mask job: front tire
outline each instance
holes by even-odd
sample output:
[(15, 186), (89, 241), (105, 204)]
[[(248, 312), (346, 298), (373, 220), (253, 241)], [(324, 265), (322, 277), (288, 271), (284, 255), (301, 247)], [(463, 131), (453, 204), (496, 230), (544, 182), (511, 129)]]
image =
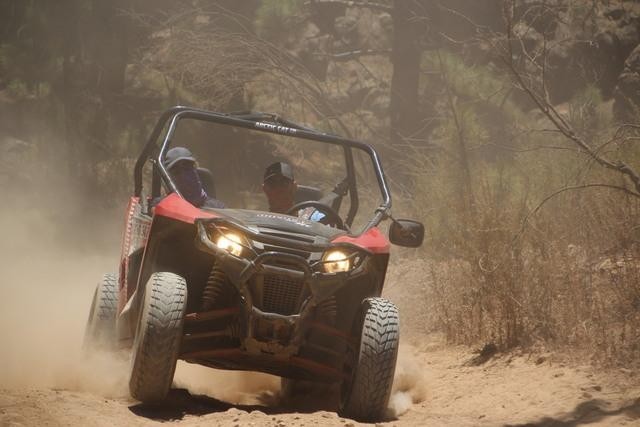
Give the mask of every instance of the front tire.
[(144, 403), (156, 403), (164, 399), (168, 393), (173, 380), (183, 332), (183, 326), (187, 300), (187, 288), (185, 279), (175, 274), (166, 272), (153, 273), (145, 286), (145, 292), (133, 345), (129, 386), (131, 396)]
[(115, 346), (115, 326), (118, 303), (117, 286), (118, 288), (118, 280), (116, 275), (112, 273), (108, 273), (103, 275), (101, 280), (96, 287), (93, 298), (88, 320), (85, 329), (83, 344), (83, 351), (104, 350), (112, 350)]
[(359, 338), (355, 351), (348, 362), (347, 376), (342, 385), (340, 415), (362, 421), (379, 421), (384, 417), (390, 397), (396, 365), (399, 343), (399, 315), (396, 306), (388, 300), (381, 298), (369, 298), (363, 302), (362, 314), (358, 319), (356, 325), (356, 334)]

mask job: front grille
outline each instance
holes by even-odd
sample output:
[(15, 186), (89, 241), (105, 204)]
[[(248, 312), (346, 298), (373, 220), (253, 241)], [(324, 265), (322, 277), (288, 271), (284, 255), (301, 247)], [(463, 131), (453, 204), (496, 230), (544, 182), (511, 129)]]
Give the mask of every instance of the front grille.
[[(315, 249), (304, 247), (315, 243), (316, 238), (308, 235), (261, 227), (260, 229), (259, 236), (254, 238), (255, 241), (262, 243), (261, 248), (257, 250), (258, 253), (265, 252), (280, 252), (295, 255), (308, 260), (314, 251), (320, 253), (322, 249)], [(282, 242), (268, 242), (261, 239), (260, 236), (281, 238)], [(300, 248), (300, 244), (305, 245)], [(296, 248), (290, 246), (299, 246)]]
[(287, 239), (294, 241), (305, 243), (313, 243), (315, 237), (298, 233), (286, 232), (262, 227), (260, 229), (260, 233), (265, 235)]
[(303, 288), (303, 281), (284, 276), (268, 274), (264, 276), (262, 310), (266, 312), (277, 313), (283, 315), (291, 315), (297, 313), (301, 295)]
[(264, 244), (264, 252), (270, 251), (281, 252), (296, 255), (301, 257), (305, 259), (308, 259), (310, 255), (310, 252), (279, 246)]

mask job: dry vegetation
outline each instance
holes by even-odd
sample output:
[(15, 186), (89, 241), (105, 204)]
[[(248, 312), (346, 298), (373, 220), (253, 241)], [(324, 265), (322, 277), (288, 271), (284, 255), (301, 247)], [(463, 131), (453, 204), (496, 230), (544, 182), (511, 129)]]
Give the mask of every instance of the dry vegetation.
[[(429, 212), (427, 221), (433, 234), (426, 251), (443, 261), (431, 267), (432, 285), (428, 290), (432, 319), (451, 341), (470, 344), (494, 343), (503, 349), (536, 343), (584, 349), (602, 361), (637, 364), (640, 320), (638, 213), (640, 206), (638, 175), (632, 165), (638, 165), (637, 143), (640, 136), (637, 124), (615, 122), (596, 88), (588, 86), (563, 105), (553, 105), (548, 92), (545, 71), (549, 49), (545, 43), (528, 52), (521, 37), (512, 32), (515, 2), (505, 2), (506, 34), (478, 32), (477, 42), (490, 44), (501, 61), (496, 62), (513, 85), (504, 87), (504, 81), (481, 68), (469, 69), (437, 55), (435, 73), (446, 84), (441, 109), (447, 111), (442, 125), (435, 132), (441, 139), (435, 143), (451, 148), (438, 155), (413, 155), (407, 164), (411, 167), (417, 211)], [(510, 105), (504, 91), (518, 90), (530, 100), (535, 108), (523, 115)], [(425, 175), (425, 166), (434, 172)], [(534, 7), (526, 13), (537, 13)]]

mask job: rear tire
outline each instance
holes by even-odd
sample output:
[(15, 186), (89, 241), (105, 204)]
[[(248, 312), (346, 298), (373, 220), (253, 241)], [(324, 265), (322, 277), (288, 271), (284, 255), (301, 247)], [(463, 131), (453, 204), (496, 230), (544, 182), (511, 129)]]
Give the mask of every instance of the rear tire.
[(384, 298), (369, 298), (363, 302), (363, 311), (356, 324), (356, 336), (360, 337), (354, 353), (349, 358), (350, 369), (347, 369), (348, 378), (342, 383), (340, 411), (340, 415), (362, 421), (380, 421), (384, 417), (391, 392), (396, 365), (399, 342), (399, 316), (398, 311), (394, 304)]
[(183, 332), (183, 324), (187, 301), (187, 288), (185, 279), (175, 274), (166, 272), (153, 273), (146, 285), (143, 303), (141, 307), (139, 319), (132, 350), (131, 370), (129, 384), (131, 396), (144, 403), (156, 403), (164, 399), (168, 393), (172, 383)]
[(117, 286), (118, 288), (118, 280), (116, 275), (112, 273), (108, 273), (103, 275), (95, 290), (89, 315), (85, 329), (83, 344), (83, 351), (104, 350), (113, 350), (115, 346), (116, 319), (118, 303)]

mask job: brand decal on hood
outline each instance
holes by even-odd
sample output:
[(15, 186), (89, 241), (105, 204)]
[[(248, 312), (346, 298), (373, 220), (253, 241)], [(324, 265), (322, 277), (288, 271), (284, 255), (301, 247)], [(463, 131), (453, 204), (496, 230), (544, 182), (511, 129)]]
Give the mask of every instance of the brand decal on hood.
[(311, 227), (311, 225), (305, 220), (289, 216), (275, 214), (269, 213), (260, 213), (255, 216), (261, 218), (274, 219), (286, 221), (298, 225), (305, 227)]

